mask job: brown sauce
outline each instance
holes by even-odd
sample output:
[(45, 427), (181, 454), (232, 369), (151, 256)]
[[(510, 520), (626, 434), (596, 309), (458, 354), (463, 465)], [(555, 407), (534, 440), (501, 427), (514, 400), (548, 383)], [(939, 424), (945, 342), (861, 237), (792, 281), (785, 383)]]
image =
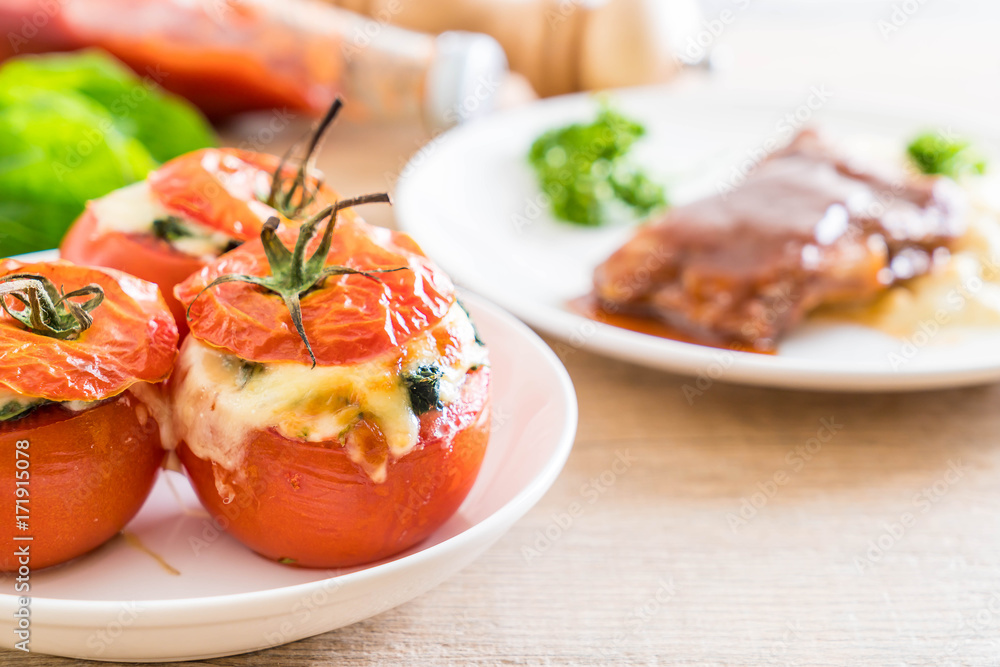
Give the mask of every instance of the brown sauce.
[(592, 320), (636, 332), (677, 341), (721, 349), (762, 354), (775, 354), (754, 349), (745, 343), (733, 342), (725, 344), (701, 340), (666, 324), (656, 318), (613, 312), (602, 306), (593, 293), (589, 293), (583, 296), (572, 299), (566, 304), (571, 311)]

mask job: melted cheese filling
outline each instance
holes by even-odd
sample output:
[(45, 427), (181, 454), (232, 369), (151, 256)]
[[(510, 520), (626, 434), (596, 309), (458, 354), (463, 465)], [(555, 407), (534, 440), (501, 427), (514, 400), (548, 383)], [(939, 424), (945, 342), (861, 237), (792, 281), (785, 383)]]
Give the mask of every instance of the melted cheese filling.
[(169, 210), (154, 197), (147, 182), (143, 181), (126, 186), (90, 203), (90, 208), (96, 218), (96, 233), (118, 232), (128, 234), (154, 234), (154, 220), (172, 217), (179, 220), (186, 235), (166, 241), (173, 247), (182, 253), (208, 261), (220, 256), (233, 239), (228, 235), (212, 229)]
[[(430, 362), (442, 368), (439, 397), (443, 405), (458, 399), (468, 369), (488, 363), (486, 348), (475, 342), (475, 329), (461, 307), (455, 304), (441, 323), (383, 357), (352, 365), (315, 367), (296, 363), (251, 364), (189, 337), (184, 344), (175, 374), (174, 423), (177, 438), (184, 440), (195, 455), (239, 476), (246, 453), (245, 448), (251, 431), (273, 429), (286, 438), (312, 442), (339, 441), (351, 458), (376, 482), (385, 481), (388, 459), (406, 456), (418, 443), (420, 422), (411, 405), (409, 392), (402, 375)], [(361, 421), (375, 426), (389, 454), (373, 461), (371, 453), (364, 450), (364, 438), (352, 438), (352, 432)], [(233, 493), (217, 472), (216, 483), (224, 499)]]
[(4, 389), (0, 389), (0, 415), (6, 412), (10, 409), (16, 407), (18, 412), (31, 407), (39, 406), (50, 403), (57, 403), (64, 408), (74, 412), (81, 412), (95, 406), (104, 401), (52, 401), (43, 398), (26, 396)]
[(147, 182), (142, 181), (121, 188), (89, 203), (90, 207), (96, 218), (96, 230), (100, 235), (113, 231), (124, 233), (152, 233), (154, 219), (171, 216), (173, 214), (154, 198)]

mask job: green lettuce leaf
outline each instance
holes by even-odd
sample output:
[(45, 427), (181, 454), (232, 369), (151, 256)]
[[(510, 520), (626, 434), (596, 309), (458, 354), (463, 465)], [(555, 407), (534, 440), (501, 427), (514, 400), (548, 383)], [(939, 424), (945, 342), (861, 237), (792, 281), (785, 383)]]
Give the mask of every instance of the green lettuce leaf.
[(141, 79), (115, 60), (99, 52), (24, 57), (8, 61), (0, 69), (0, 257), (56, 247), (73, 220), (83, 211), (86, 201), (143, 178), (162, 161), (216, 142), (210, 126), (190, 104), (159, 89), (151, 78)]

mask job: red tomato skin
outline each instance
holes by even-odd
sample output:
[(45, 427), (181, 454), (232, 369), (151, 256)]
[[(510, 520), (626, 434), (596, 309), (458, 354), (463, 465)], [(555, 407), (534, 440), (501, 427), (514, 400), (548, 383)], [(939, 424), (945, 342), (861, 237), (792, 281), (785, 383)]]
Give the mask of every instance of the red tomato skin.
[[(328, 277), (323, 287), (301, 298), (302, 321), (310, 339), (318, 366), (350, 365), (386, 354), (438, 323), (455, 302), (454, 287), (447, 275), (429, 259), (407, 234), (371, 225), (345, 216), (337, 225), (325, 266), (343, 266), (366, 271), (391, 269), (376, 281), (357, 275)], [(261, 240), (247, 242), (178, 285), (174, 295), (191, 306), (190, 329), (198, 340), (247, 360), (267, 363), (292, 361), (308, 365), (312, 361), (281, 298), (246, 283), (233, 281), (205, 290), (210, 283), (225, 274), (270, 276), (269, 263)], [(299, 230), (286, 228), (277, 231), (286, 247), (294, 247)], [(314, 239), (307, 251), (312, 253), (320, 240)]]
[(60, 257), (78, 264), (114, 268), (158, 285), (177, 323), (181, 340), (185, 337), (189, 330), (186, 319), (186, 309), (173, 294), (173, 287), (205, 267), (205, 262), (174, 250), (168, 243), (150, 236), (111, 231), (100, 235), (96, 234), (97, 220), (89, 207), (69, 230), (60, 247)]
[(75, 338), (64, 339), (50, 338), (33, 332), (4, 311), (0, 313), (0, 387), (28, 397), (37, 397), (55, 401), (101, 401), (118, 395), (138, 382), (157, 384), (170, 377), (177, 354), (178, 331), (173, 317), (156, 285), (113, 269), (80, 266), (64, 260), (25, 263), (14, 259), (0, 259), (0, 276), (22, 273), (42, 275), (67, 292), (94, 283), (104, 290), (104, 299), (94, 312), (92, 325)]
[(216, 488), (213, 463), (195, 456), (183, 441), (177, 450), (201, 501), (222, 528), (263, 557), (304, 567), (333, 568), (354, 566), (390, 557), (424, 540), (454, 514), (471, 489), (482, 462), (490, 431), (489, 368), (469, 372), (460, 399), (442, 409), (422, 414), (419, 443), (412, 452), (388, 464), (386, 481), (376, 484), (349, 457), (338, 441), (311, 443), (287, 439), (272, 430), (255, 432), (247, 444), (244, 481), (223, 472), (236, 497), (227, 505)]
[[(269, 187), (279, 166), (283, 165), (283, 178), (292, 180), (297, 174), (297, 163), (284, 161), (278, 156), (235, 148), (201, 148), (170, 160), (148, 175), (147, 181), (152, 197), (171, 212), (242, 241), (258, 238), (265, 223), (273, 215), (287, 225), (295, 223), (259, 199), (262, 177)], [(316, 199), (296, 215), (296, 220), (303, 220), (319, 212), (326, 206), (337, 202), (341, 197), (336, 191), (324, 184), (322, 173), (311, 170), (308, 180), (310, 191), (318, 189)], [(340, 212), (340, 219), (357, 217), (352, 210)]]
[[(20, 566), (15, 550), (30, 544), (30, 567), (32, 571), (62, 563), (90, 552), (118, 533), (138, 512), (152, 488), (164, 457), (157, 423), (146, 408), (128, 391), (111, 401), (78, 413), (73, 413), (56, 405), (44, 406), (26, 417), (0, 426), (0, 497), (7, 500), (0, 504), (0, 520), (8, 529), (0, 533), (0, 571), (13, 572)], [(28, 460), (28, 516), (15, 515), (14, 501), (17, 487), (17, 460)], [(16, 519), (27, 520), (29, 531), (15, 531)], [(13, 541), (14, 534), (33, 537), (32, 541)], [(17, 450), (18, 441), (30, 443), (27, 449)], [(17, 451), (27, 452), (28, 458), (18, 458)]]

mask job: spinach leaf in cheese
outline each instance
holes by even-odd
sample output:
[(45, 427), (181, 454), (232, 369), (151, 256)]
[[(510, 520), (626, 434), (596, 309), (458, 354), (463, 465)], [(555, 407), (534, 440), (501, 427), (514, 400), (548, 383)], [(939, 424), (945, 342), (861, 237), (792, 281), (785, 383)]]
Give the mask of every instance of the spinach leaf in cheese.
[(440, 398), (440, 383), (444, 373), (439, 366), (432, 364), (420, 365), (416, 370), (404, 374), (403, 378), (410, 396), (411, 406), (415, 414), (420, 415), (431, 410), (443, 407)]
[(48, 402), (42, 399), (23, 401), (13, 400), (1, 405), (0, 406), (0, 422), (11, 421), (25, 416), (38, 407)]

